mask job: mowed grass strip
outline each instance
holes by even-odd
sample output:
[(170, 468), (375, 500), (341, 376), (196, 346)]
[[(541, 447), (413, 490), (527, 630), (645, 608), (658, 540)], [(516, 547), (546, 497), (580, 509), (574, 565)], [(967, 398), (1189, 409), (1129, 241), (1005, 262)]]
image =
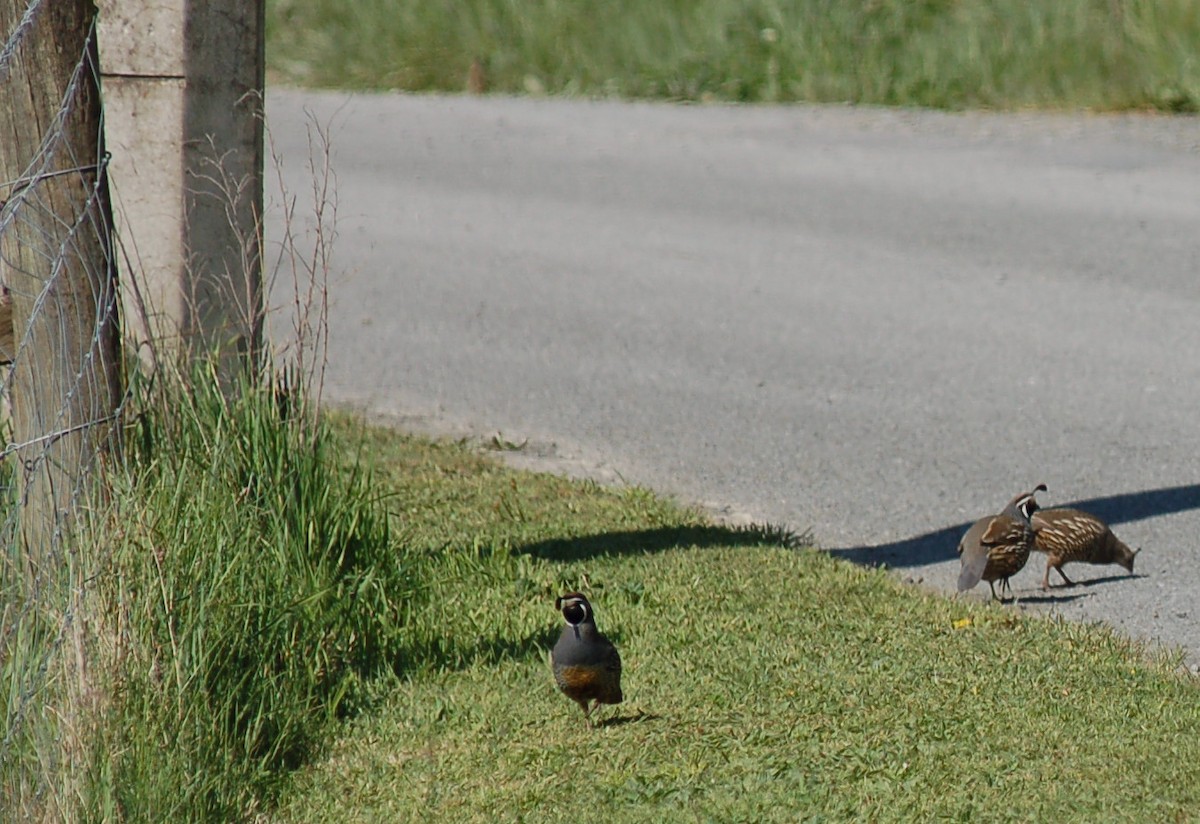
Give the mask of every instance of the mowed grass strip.
[[(430, 587), (410, 623), (411, 639), (427, 653), (380, 705), (351, 724), (326, 758), (302, 770), (272, 818), (280, 822), (549, 820), (552, 816), (582, 821), (1008, 820), (1171, 821), (1200, 818), (1200, 691), (1165, 658), (1152, 656), (1103, 628), (1023, 617), (1007, 606), (945, 600), (904, 587), (886, 574), (830, 559), (771, 530), (729, 530), (638, 489), (614, 489), (504, 469), (462, 445), (433, 444), (375, 430), (366, 434), (394, 493), (395, 524), (425, 563)], [(552, 596), (576, 586), (590, 595), (602, 630), (618, 644), (625, 662), (625, 704), (601, 709), (602, 725), (589, 729), (577, 707), (554, 689), (546, 657), (560, 626)]]
[(1196, 110), (1200, 99), (1200, 5), (1192, 0), (803, 0), (609, 0), (597, 3), (539, 0), (267, 0), (267, 60), (272, 80), (322, 87), (457, 92), (481, 80), (488, 91), (693, 101), (785, 102), (792, 101), (845, 102), (948, 108), (1055, 108)]

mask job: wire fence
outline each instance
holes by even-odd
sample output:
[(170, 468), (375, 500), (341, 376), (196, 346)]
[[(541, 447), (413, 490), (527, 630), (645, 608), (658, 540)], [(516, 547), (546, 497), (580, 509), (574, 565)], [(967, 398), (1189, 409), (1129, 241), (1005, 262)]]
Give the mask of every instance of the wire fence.
[(116, 446), (127, 395), (122, 389), (118, 329), (117, 251), (113, 241), (94, 13), (87, 4), (32, 1), (24, 8), (0, 10), (0, 119), (5, 137), (0, 147), (0, 281), (4, 288), (0, 313), (0, 357), (4, 362), (0, 497), (5, 507), (0, 524), (0, 715), (0, 818), (64, 820), (74, 775), (87, 756), (89, 719), (97, 712), (97, 692), (88, 681), (92, 643), (88, 630), (99, 563), (97, 542), (86, 539), (87, 516), (103, 499), (104, 456)]
[[(0, 821), (74, 821), (96, 802), (85, 797), (109, 762), (104, 715), (118, 705), (127, 652), (136, 645), (120, 569), (130, 553), (162, 552), (125, 539), (136, 531), (120, 521), (126, 457), (138, 453), (143, 415), (177, 410), (169, 393), (141, 391), (167, 371), (184, 382), (196, 355), (277, 383), (274, 396), (303, 404), (302, 418), (319, 404), (325, 361), (329, 256), (336, 219), (336, 198), (326, 131), (309, 128), (312, 213), (277, 180), (281, 229), (269, 278), (262, 282), (262, 120), (260, 100), (236, 83), (238, 128), (223, 142), (206, 131), (180, 148), (181, 202), (155, 206), (178, 208), (183, 240), (154, 265), (145, 263), (118, 184), (136, 200), (148, 185), (127, 172), (140, 161), (136, 139), (115, 141), (116, 159), (106, 151), (96, 12), (91, 0), (20, 0), (0, 4), (0, 395), (0, 663)], [(289, 326), (267, 329), (277, 313)], [(273, 353), (262, 345), (280, 331)], [(230, 117), (207, 100), (218, 121)], [(281, 173), (282, 159), (272, 152), (271, 163)], [(120, 177), (110, 194), (109, 169)]]

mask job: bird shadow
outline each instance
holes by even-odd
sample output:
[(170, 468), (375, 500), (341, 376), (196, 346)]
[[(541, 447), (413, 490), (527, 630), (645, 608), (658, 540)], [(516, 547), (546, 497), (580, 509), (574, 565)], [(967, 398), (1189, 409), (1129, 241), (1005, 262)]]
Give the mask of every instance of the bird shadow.
[(1051, 604), (1068, 603), (1083, 598), (1091, 597), (1093, 593), (1079, 590), (1098, 585), (1148, 577), (1144, 575), (1121, 574), (1104, 576), (1088, 579), (1074, 578), (1074, 585), (1056, 584), (1051, 584), (1049, 588), (1044, 590), (1039, 588), (1034, 594), (1022, 595), (1017, 599), (1021, 604)]
[(640, 554), (660, 552), (681, 547), (708, 548), (759, 545), (796, 547), (808, 544), (809, 536), (792, 532), (785, 528), (766, 524), (754, 524), (742, 526), (688, 524), (650, 529), (603, 532), (589, 535), (548, 539), (519, 546), (515, 551), (546, 560), (563, 561), (578, 561), (596, 557), (635, 553)]
[[(1068, 603), (1083, 598), (1090, 597), (1090, 593), (1079, 592), (1071, 594), (1059, 594), (1051, 592), (1040, 591), (1035, 594), (1023, 595), (1017, 598), (1017, 604), (1053, 604)], [(1012, 603), (1010, 600), (1004, 603)]]
[[(912, 567), (923, 566), (954, 559), (957, 555), (957, 547), (962, 535), (971, 525), (972, 521), (950, 526), (910, 538), (884, 544), (827, 549), (828, 554), (865, 566)], [(1086, 499), (1057, 505), (1076, 508), (1092, 513), (1111, 525), (1115, 525), (1200, 508), (1200, 483)]]
[(651, 713), (639, 712), (631, 715), (615, 716), (604, 719), (595, 725), (603, 728), (625, 726), (623, 725), (659, 720), (661, 716)]
[(1063, 590), (1069, 590), (1080, 587), (1090, 587), (1103, 584), (1129, 580), (1146, 578), (1150, 576), (1143, 574), (1117, 574), (1085, 579), (1074, 577), (1074, 585), (1056, 584), (1052, 584), (1050, 589), (1054, 591)]

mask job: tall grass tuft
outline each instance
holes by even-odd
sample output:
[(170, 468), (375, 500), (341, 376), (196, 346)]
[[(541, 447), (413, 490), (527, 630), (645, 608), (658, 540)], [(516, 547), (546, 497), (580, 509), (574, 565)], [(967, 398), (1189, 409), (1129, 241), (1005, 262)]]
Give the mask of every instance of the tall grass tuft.
[(72, 820), (76, 800), (84, 791), (84, 774), (90, 761), (89, 743), (97, 721), (96, 691), (88, 665), (89, 622), (95, 603), (87, 585), (94, 570), (91, 554), (81, 553), (65, 535), (41, 563), (26, 551), (18, 516), (22, 502), (22, 474), (12, 454), (0, 461), (0, 502), (6, 515), (0, 528), (0, 821), (58, 822)]
[[(269, 803), (289, 770), (319, 750), (330, 722), (358, 710), (378, 677), (410, 665), (401, 631), (418, 581), (409, 554), (393, 545), (388, 513), (356, 453), (318, 409), (324, 371), (329, 254), (336, 227), (336, 196), (325, 130), (313, 124), (308, 167), (313, 176), (311, 215), (298, 215), (298, 199), (281, 186), (284, 231), (265, 292), (288, 295), (280, 308), (243, 320), (255, 329), (273, 319), (288, 326), (257, 363), (171, 348), (130, 366), (117, 438), (94, 468), (53, 561), (33, 569), (17, 532), (21, 467), (0, 454), (0, 500), (9, 515), (0, 525), (0, 821), (243, 821)], [(215, 164), (212, 175), (231, 202), (247, 187)], [(244, 247), (258, 249), (259, 226), (247, 229)], [(127, 281), (136, 284), (141, 273), (131, 261)]]
[(111, 562), (101, 581), (109, 671), (115, 675), (107, 717), (98, 740), (108, 757), (96, 758), (91, 817), (133, 820), (236, 820), (270, 797), (286, 771), (311, 755), (329, 721), (354, 710), (365, 679), (403, 664), (399, 627), (412, 585), (403, 559), (392, 547), (387, 516), (361, 466), (341, 460), (342, 448), (326, 422), (299, 414), (299, 399), (269, 383), (223, 393), (216, 368), (210, 362), (180, 376), (164, 372), (135, 386), (137, 415), (128, 427), (125, 456), (113, 472), (113, 504), (103, 532), (111, 543)]
[(555, 0), (361, 0), (350, 5), (337, 0), (267, 0), (268, 62), (274, 77), (306, 85), (418, 91), (462, 91), (476, 60), (491, 91), (683, 100), (848, 102), (957, 109), (972, 107), (1198, 110), (1200, 99), (1200, 5), (1191, 0), (695, 0), (611, 0), (599, 4)]

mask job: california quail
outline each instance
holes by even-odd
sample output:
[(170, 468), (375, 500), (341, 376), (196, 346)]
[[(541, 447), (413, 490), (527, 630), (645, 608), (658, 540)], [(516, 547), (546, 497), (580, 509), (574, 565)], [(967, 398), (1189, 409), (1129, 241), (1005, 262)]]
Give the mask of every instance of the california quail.
[(981, 580), (987, 581), (995, 600), (994, 581), (1002, 581), (1001, 597), (1006, 589), (1010, 591), (1009, 578), (1024, 566), (1034, 545), (1035, 533), (1029, 517), (1039, 508), (1033, 496), (1040, 491), (1046, 491), (1045, 484), (1039, 484), (1033, 491), (1015, 496), (1000, 514), (981, 519), (968, 529), (957, 548), (961, 559), (961, 569), (958, 585), (959, 592), (972, 588)]
[(600, 704), (619, 704), (623, 699), (620, 683), (621, 661), (617, 649), (596, 627), (593, 611), (587, 598), (582, 593), (570, 592), (556, 599), (555, 605), (562, 613), (566, 623), (558, 640), (551, 652), (551, 663), (555, 680), (561, 691), (581, 706), (589, 723), (591, 710)]
[(1116, 537), (1105, 523), (1095, 516), (1079, 510), (1065, 508), (1038, 511), (1032, 518), (1032, 524), (1037, 533), (1034, 549), (1047, 553), (1047, 563), (1041, 589), (1048, 589), (1050, 568), (1055, 569), (1069, 587), (1074, 583), (1063, 573), (1062, 566), (1068, 562), (1086, 562), (1094, 564), (1118, 563), (1132, 574), (1137, 553)]

